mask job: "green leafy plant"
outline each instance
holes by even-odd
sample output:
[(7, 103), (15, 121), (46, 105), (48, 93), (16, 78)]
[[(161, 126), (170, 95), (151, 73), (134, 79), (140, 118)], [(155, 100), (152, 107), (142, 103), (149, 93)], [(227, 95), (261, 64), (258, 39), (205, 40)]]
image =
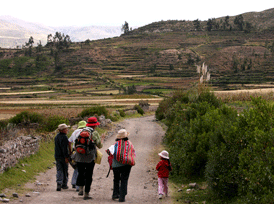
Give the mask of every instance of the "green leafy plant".
[(87, 116), (89, 116), (87, 117), (92, 116), (96, 114), (100, 116), (101, 115), (103, 115), (107, 118), (109, 115), (108, 110), (103, 106), (95, 106), (97, 107), (92, 107), (84, 109), (78, 116), (82, 117), (82, 118)]

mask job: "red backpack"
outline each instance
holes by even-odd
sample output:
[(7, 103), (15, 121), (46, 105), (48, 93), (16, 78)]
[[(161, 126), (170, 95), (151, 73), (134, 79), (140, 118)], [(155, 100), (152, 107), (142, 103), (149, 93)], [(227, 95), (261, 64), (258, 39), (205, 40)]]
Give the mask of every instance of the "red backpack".
[(80, 133), (79, 135), (75, 141), (75, 146), (76, 152), (78, 152), (80, 154), (85, 154), (89, 153), (90, 148), (91, 144), (95, 144), (94, 143), (92, 139), (92, 135), (93, 129), (91, 128), (84, 128)]

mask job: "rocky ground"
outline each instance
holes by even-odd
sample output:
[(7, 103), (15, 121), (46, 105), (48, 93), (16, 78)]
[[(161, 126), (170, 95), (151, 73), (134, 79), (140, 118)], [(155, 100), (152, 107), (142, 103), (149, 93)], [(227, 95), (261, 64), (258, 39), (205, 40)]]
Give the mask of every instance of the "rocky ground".
[[(159, 159), (157, 153), (162, 150), (161, 146), (161, 142), (164, 135), (164, 131), (160, 125), (155, 122), (155, 116), (146, 116), (146, 117), (127, 119), (116, 126), (115, 132), (120, 128), (126, 128), (130, 133), (129, 137), (136, 149), (136, 164), (132, 169), (129, 180), (128, 191), (126, 198), (126, 203), (171, 203), (171, 197), (164, 198), (161, 202), (158, 198), (157, 191), (157, 172), (155, 171), (155, 167)], [(58, 192), (56, 190), (56, 168), (49, 169), (46, 173), (42, 173), (36, 178), (36, 182), (29, 183), (24, 187), (32, 189), (32, 191), (25, 193), (17, 198), (11, 199), (9, 203), (47, 204), (55, 203), (62, 204), (87, 203), (114, 203), (118, 202), (117, 200), (113, 201), (111, 198), (112, 194), (113, 178), (113, 172), (111, 172), (108, 178), (106, 178), (109, 168), (107, 161), (107, 155), (105, 151), (110, 145), (114, 144), (116, 134), (114, 134), (104, 140), (104, 145), (101, 151), (103, 154), (102, 164), (95, 166), (93, 181), (91, 188), (91, 192), (92, 200), (83, 200), (83, 196), (78, 196), (78, 193), (73, 189), (69, 182), (69, 189)], [(69, 171), (69, 180), (71, 180), (73, 170), (70, 166)]]

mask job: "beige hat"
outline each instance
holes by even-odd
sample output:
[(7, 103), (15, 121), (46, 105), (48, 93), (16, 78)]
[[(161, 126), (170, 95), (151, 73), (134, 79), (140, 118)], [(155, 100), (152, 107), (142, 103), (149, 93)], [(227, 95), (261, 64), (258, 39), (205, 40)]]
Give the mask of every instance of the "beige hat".
[(169, 159), (169, 153), (167, 151), (163, 150), (162, 152), (158, 154), (160, 156), (165, 159)]
[(127, 138), (130, 133), (128, 132), (124, 129), (120, 129), (118, 132), (118, 134), (116, 136), (117, 139), (120, 139)]
[(70, 127), (68, 126), (67, 125), (63, 123), (63, 124), (58, 125), (58, 130), (61, 131), (65, 129), (68, 129)]

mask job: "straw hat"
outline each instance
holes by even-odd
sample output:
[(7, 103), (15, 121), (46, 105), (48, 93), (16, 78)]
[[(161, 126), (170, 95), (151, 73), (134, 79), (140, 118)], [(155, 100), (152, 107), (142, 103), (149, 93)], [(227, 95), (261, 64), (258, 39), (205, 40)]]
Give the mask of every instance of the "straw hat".
[(68, 126), (67, 125), (63, 123), (63, 124), (58, 125), (58, 130), (61, 131), (65, 129), (68, 129), (70, 127)]
[(167, 151), (163, 150), (162, 152), (158, 154), (159, 156), (165, 159), (169, 159), (169, 153)]
[(116, 136), (117, 139), (120, 139), (127, 138), (130, 133), (128, 132), (124, 129), (120, 129), (118, 132), (118, 134)]
[(88, 118), (88, 120), (86, 126), (88, 127), (92, 127), (100, 125), (100, 123), (98, 122), (96, 117), (92, 117)]
[(81, 121), (78, 123), (78, 127), (79, 129), (82, 128), (86, 127), (86, 123), (87, 125), (86, 121)]

